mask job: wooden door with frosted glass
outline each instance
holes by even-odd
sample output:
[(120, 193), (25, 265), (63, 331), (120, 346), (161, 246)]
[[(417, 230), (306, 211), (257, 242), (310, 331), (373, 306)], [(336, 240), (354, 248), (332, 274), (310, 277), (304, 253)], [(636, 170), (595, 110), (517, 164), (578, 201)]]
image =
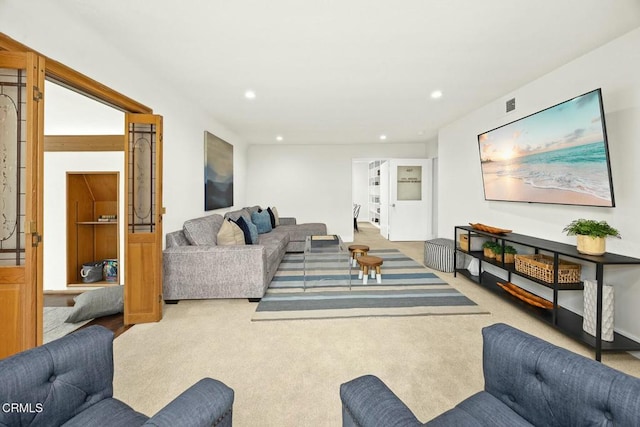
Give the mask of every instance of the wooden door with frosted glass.
[(43, 139), (43, 115), (44, 59), (33, 53), (0, 52), (0, 359), (42, 343), (42, 264), (43, 184), (42, 179), (43, 157), (42, 143)]
[(125, 234), (125, 324), (141, 323), (159, 321), (162, 315), (162, 216), (164, 212), (162, 206), (162, 116), (148, 114), (127, 114), (125, 122), (125, 195), (127, 228)]

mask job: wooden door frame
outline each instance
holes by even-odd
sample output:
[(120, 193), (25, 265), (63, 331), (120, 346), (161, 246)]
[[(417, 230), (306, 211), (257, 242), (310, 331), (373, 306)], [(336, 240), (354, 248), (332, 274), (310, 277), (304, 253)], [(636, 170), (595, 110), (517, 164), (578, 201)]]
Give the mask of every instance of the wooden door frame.
[(19, 52), (33, 52), (45, 58), (45, 75), (46, 79), (103, 103), (104, 103), (124, 112), (153, 114), (152, 109), (90, 78), (55, 60), (50, 58), (23, 44), (9, 37), (3, 33), (0, 33), (0, 50)]
[[(126, 113), (153, 114), (153, 109), (126, 96), (53, 59), (48, 57), (0, 32), (0, 51), (15, 52), (29, 52), (34, 53), (44, 59), (44, 78), (55, 83)], [(28, 324), (33, 324), (36, 333), (25, 331), (24, 342), (27, 348), (42, 344), (43, 340), (42, 315), (38, 316), (34, 319), (29, 313), (22, 313), (26, 317), (30, 317)], [(39, 278), (35, 289), (29, 290), (36, 295), (30, 295), (26, 304), (38, 312), (43, 314), (43, 299), (42, 258), (36, 272)], [(36, 145), (36, 152), (33, 153), (32, 160), (42, 167), (44, 160), (44, 141), (38, 141)], [(38, 125), (38, 134), (44, 136), (44, 110)], [(42, 230), (44, 206), (42, 205), (37, 223), (40, 228), (39, 233), (42, 234)], [(43, 185), (42, 178), (40, 184), (36, 184), (30, 191), (38, 191), (42, 194)], [(127, 258), (127, 248), (125, 244), (123, 258)], [(42, 257), (42, 244), (39, 245), (39, 253)], [(38, 201), (42, 204), (42, 198)], [(44, 91), (44, 87), (40, 89)]]

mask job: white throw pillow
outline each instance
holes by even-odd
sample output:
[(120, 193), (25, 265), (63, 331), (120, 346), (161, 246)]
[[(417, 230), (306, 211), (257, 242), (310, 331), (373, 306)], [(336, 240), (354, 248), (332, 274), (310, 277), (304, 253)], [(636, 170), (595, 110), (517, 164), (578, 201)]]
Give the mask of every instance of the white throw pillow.
[(275, 225), (278, 226), (280, 225), (280, 221), (278, 212), (276, 208), (277, 207), (271, 207), (271, 210), (274, 215), (275, 221)]
[(217, 235), (217, 245), (244, 245), (245, 243), (244, 234), (240, 227), (236, 224), (227, 220), (223, 222), (223, 223)]

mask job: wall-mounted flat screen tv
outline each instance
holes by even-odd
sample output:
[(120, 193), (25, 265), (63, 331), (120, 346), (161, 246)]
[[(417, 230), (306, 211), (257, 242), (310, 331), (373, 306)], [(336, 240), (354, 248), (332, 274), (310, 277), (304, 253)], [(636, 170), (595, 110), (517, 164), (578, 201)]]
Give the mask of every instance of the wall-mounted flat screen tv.
[(601, 89), (596, 89), (518, 120), (478, 135), (485, 200), (611, 207), (615, 206)]

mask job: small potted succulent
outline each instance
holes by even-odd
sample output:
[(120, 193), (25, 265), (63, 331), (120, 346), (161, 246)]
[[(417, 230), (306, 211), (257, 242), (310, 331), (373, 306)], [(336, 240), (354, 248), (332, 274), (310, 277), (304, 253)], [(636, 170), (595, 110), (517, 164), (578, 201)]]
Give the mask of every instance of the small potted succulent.
[(482, 244), (483, 252), (484, 256), (488, 258), (495, 258), (495, 254), (493, 250), (493, 249), (496, 245), (497, 244), (493, 241), (487, 241)]
[(517, 250), (512, 246), (508, 245), (504, 247), (504, 262), (508, 264), (511, 263), (515, 263), (515, 254), (517, 254)]
[(581, 253), (591, 255), (603, 255), (606, 251), (606, 237), (612, 237), (621, 238), (619, 231), (611, 226), (605, 221), (601, 221), (582, 219), (577, 219), (568, 224), (563, 230), (567, 235), (571, 236), (575, 235), (577, 238), (577, 250)]
[(503, 256), (503, 246), (497, 243), (495, 243), (491, 249), (497, 262), (502, 262)]

